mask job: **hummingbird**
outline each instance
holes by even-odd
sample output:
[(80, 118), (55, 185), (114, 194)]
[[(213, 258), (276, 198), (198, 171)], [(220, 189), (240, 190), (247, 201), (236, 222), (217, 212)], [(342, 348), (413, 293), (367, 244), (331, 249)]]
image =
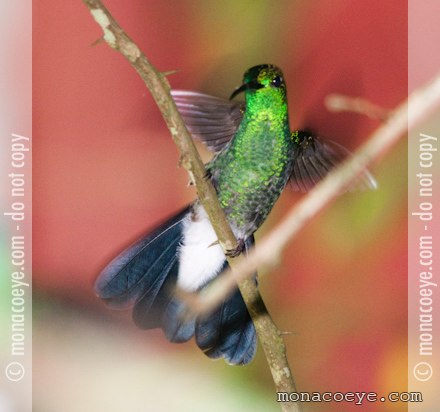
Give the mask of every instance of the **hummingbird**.
[[(215, 155), (206, 165), (207, 175), (215, 187), (220, 204), (238, 241), (237, 249), (226, 252), (231, 256), (249, 252), (254, 244), (254, 233), (265, 220), (285, 187), (290, 186), (293, 190), (306, 192), (327, 175), (329, 171), (350, 153), (338, 144), (320, 137), (305, 130), (291, 131), (289, 123), (286, 84), (282, 71), (273, 64), (261, 64), (245, 71), (242, 85), (233, 92), (229, 100), (191, 91), (172, 90), (171, 94), (184, 121), (193, 138), (203, 142)], [(253, 323), (238, 288), (212, 314), (190, 318), (183, 316), (186, 306), (173, 292), (177, 286), (188, 292), (200, 291), (227, 268), (227, 260), (204, 209), (199, 200), (195, 201), (129, 247), (109, 263), (97, 278), (95, 288), (96, 294), (112, 308), (125, 309), (132, 308), (132, 317), (137, 326), (144, 329), (161, 328), (169, 342), (183, 343), (194, 337), (197, 345), (207, 356), (214, 359), (222, 358), (231, 365), (245, 365), (255, 357), (257, 340)], [(375, 188), (377, 183), (366, 169), (360, 179), (360, 186)], [(232, 99), (244, 92), (245, 102)]]

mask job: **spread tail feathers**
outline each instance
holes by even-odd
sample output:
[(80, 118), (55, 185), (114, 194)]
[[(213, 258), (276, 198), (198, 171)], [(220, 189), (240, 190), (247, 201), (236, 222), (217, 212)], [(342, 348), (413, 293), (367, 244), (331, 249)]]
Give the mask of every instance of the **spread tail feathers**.
[[(245, 364), (251, 361), (256, 352), (256, 339), (254, 326), (241, 295), (238, 290), (210, 315), (206, 317), (183, 321), (182, 313), (186, 310), (184, 304), (175, 297), (173, 293), (179, 274), (179, 247), (182, 242), (185, 219), (191, 211), (190, 207), (179, 213), (124, 251), (107, 266), (96, 280), (95, 287), (97, 294), (110, 308), (124, 309), (133, 307), (133, 319), (137, 326), (144, 329), (162, 328), (166, 337), (169, 341), (178, 343), (187, 341), (195, 335), (198, 346), (211, 358), (223, 358), (231, 364)], [(246, 241), (246, 250), (253, 244), (253, 238)]]
[[(203, 350), (205, 354), (211, 358), (218, 358), (223, 357), (231, 364), (246, 364), (252, 360), (256, 351), (256, 335), (254, 326), (239, 290), (237, 288), (230, 298), (225, 301), (212, 313), (205, 317), (197, 319), (195, 332), (197, 345)], [(254, 240), (252, 235), (245, 243), (245, 254), (253, 246)], [(227, 268), (227, 263), (225, 263), (223, 270)]]

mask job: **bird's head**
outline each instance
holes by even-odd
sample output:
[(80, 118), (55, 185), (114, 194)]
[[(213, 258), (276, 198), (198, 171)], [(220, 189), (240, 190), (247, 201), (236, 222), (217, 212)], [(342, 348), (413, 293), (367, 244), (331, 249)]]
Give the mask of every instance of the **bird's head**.
[(269, 64), (264, 64), (262, 65), (254, 66), (246, 71), (243, 77), (243, 84), (234, 91), (230, 97), (232, 99), (241, 92), (245, 92), (246, 94), (265, 93), (272, 91), (285, 95), (285, 91), (286, 87), (282, 71), (276, 66)]

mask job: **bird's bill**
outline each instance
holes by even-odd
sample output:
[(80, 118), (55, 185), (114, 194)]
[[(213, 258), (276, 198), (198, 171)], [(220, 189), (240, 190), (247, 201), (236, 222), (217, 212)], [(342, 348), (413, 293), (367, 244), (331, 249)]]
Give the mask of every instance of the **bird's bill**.
[(243, 92), (250, 89), (254, 89), (255, 90), (264, 87), (263, 85), (262, 85), (256, 81), (250, 81), (252, 82), (245, 83), (243, 84), (234, 91), (231, 95), (229, 99), (232, 100), (234, 97)]

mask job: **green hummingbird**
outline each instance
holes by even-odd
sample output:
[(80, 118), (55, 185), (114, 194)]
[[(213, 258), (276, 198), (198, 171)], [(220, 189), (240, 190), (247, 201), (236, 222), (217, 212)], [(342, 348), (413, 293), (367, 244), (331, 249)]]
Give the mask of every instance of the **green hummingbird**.
[[(217, 192), (218, 198), (239, 244), (237, 250), (227, 252), (233, 256), (242, 252), (247, 253), (254, 243), (254, 233), (265, 220), (286, 185), (290, 185), (294, 190), (306, 192), (318, 182), (338, 163), (350, 153), (341, 146), (306, 131), (290, 131), (286, 85), (282, 71), (274, 65), (264, 64), (250, 68), (245, 72), (242, 85), (233, 92), (229, 100), (190, 91), (172, 91), (172, 95), (187, 126), (194, 138), (203, 142), (215, 155), (205, 168)], [(124, 251), (107, 265), (95, 282), (95, 289), (99, 297), (112, 307), (121, 308), (133, 307), (133, 319), (138, 326), (145, 329), (162, 328), (167, 339), (172, 342), (186, 342), (194, 336), (198, 347), (210, 358), (224, 358), (229, 364), (246, 364), (252, 360), (256, 351), (256, 335), (250, 316), (238, 289), (215, 311), (209, 315), (188, 319), (182, 316), (186, 306), (171, 292), (176, 285), (188, 291), (199, 291), (227, 267), (227, 262), (203, 206), (197, 200)], [(365, 170), (362, 180), (362, 185), (374, 188), (377, 184), (369, 172)], [(243, 91), (246, 102), (231, 100)]]

